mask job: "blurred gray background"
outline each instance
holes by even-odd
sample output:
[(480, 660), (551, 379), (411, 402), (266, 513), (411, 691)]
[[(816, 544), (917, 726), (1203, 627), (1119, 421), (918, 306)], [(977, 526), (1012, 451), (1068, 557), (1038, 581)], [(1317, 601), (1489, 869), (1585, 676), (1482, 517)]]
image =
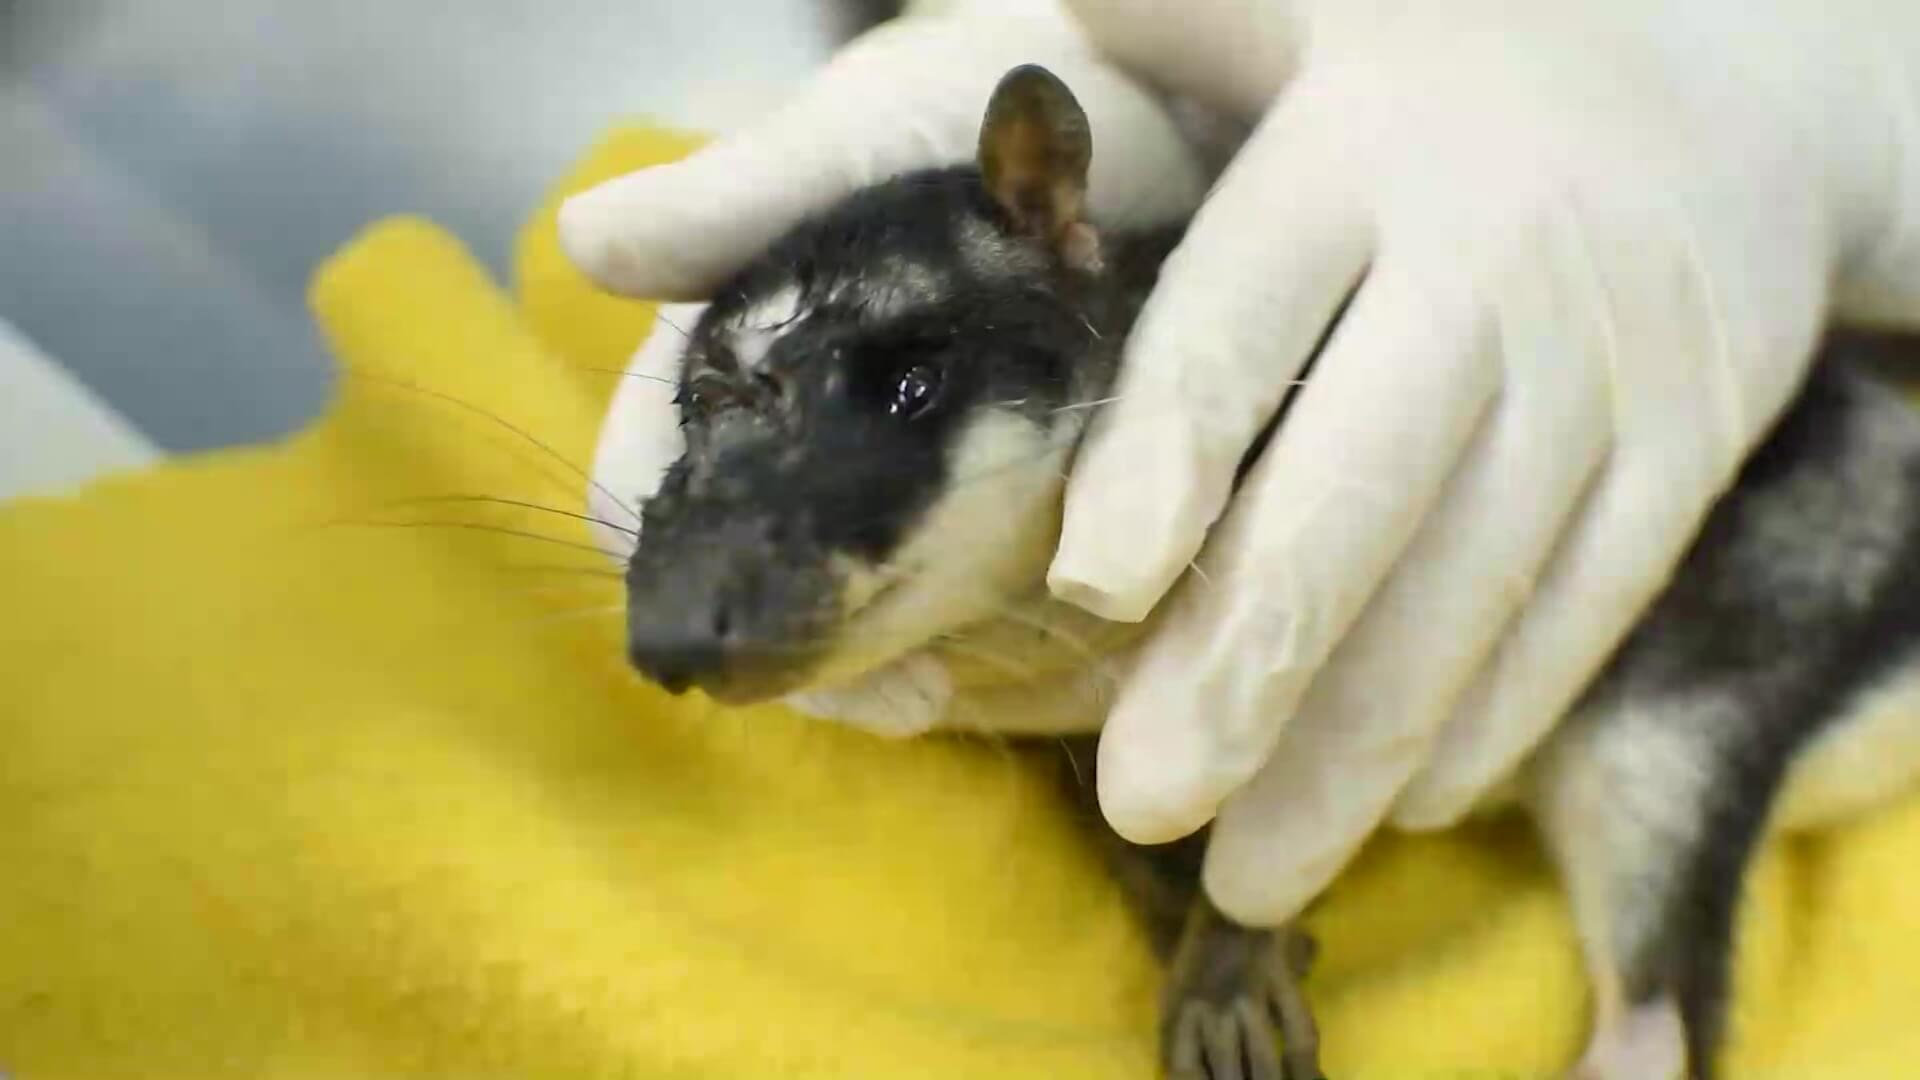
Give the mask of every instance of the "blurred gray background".
[(768, 108), (885, 6), (842, 0), (569, 0), (0, 0), (0, 316), (168, 452), (277, 437), (302, 425), (320, 409), (334, 374), (303, 305), (311, 268), (371, 219), (397, 212), (423, 213), (454, 231), (503, 278), (512, 233), (551, 183), (609, 122), (644, 116), (699, 130), (724, 131)]

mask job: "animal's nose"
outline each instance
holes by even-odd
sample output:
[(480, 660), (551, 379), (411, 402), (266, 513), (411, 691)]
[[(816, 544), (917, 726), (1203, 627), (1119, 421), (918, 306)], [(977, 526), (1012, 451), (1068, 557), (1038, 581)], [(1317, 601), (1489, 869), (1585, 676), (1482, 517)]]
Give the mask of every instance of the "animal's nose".
[(669, 692), (677, 695), (708, 678), (723, 673), (728, 659), (729, 617), (723, 605), (702, 618), (661, 623), (642, 617), (634, 619), (629, 627), (628, 652), (630, 661), (637, 670)]
[(685, 637), (646, 640), (636, 639), (629, 642), (629, 658), (636, 669), (670, 693), (678, 695), (689, 689), (701, 676), (718, 669), (721, 652), (715, 644)]

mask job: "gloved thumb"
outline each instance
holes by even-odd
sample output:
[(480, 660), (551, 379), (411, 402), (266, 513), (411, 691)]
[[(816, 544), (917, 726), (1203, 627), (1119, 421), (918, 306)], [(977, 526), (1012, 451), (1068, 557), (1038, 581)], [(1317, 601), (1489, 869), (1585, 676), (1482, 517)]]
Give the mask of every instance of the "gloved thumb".
[(1101, 143), (1090, 182), (1089, 209), (1097, 217), (1148, 224), (1190, 210), (1204, 190), (1205, 178), (1170, 117), (1151, 95), (1102, 63), (1062, 10), (1038, 3), (1030, 13), (1014, 15), (1000, 9), (911, 17), (882, 26), (845, 48), (792, 102), (771, 116), (676, 163), (645, 169), (581, 193), (561, 206), (558, 223), (561, 242), (571, 260), (604, 288), (631, 296), (673, 300), (704, 299), (727, 275), (803, 218), (867, 184), (913, 169), (971, 160), (985, 104), (996, 81), (1010, 68), (1028, 62), (1046, 65), (1074, 88)]

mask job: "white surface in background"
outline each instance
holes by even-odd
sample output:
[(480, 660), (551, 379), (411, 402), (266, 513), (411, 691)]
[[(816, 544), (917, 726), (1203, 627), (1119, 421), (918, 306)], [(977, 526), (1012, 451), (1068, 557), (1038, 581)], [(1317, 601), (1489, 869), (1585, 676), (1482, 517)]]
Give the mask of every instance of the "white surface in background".
[[(504, 277), (515, 232), (552, 182), (611, 121), (639, 115), (694, 129), (725, 131), (779, 103), (832, 51), (840, 30), (827, 0), (735, 0), (713, 5), (671, 0), (496, 0), (467, 4), (286, 0), (0, 0), (0, 315), (158, 446), (176, 452), (276, 438), (312, 420), (338, 373), (309, 321), (304, 296), (314, 265), (378, 216), (423, 213), (458, 235), (491, 270)], [(0, 430), (1, 469), (13, 470), (17, 434)]]
[(147, 465), (159, 459), (160, 452), (120, 417), (4, 320), (0, 318), (0, 497), (59, 494), (105, 473)]

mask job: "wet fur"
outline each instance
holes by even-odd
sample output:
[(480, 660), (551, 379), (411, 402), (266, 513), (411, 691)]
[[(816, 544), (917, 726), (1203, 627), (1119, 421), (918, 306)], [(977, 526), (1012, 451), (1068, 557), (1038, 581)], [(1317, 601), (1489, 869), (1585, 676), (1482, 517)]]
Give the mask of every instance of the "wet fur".
[[(1028, 241), (971, 166), (900, 176), (859, 193), (785, 238), (723, 290), (692, 332), (681, 396), (690, 448), (646, 510), (628, 580), (635, 641), (709, 622), (721, 596), (744, 655), (772, 670), (741, 696), (850, 679), (920, 651), (1025, 641), (1026, 678), (1086, 665), (1151, 627), (1103, 627), (1048, 598), (1043, 577), (1056, 535), (1064, 470), (1096, 402), (1110, 391), (1119, 345), (1178, 229), (1137, 236), (1105, 231), (1095, 270)], [(1894, 390), (1862, 373), (1850, 338), (1831, 341), (1803, 391), (1707, 521), (1687, 561), (1546, 746), (1511, 779), (1565, 880), (1597, 996), (1594, 1037), (1576, 1075), (1657, 1080), (1683, 1065), (1705, 1080), (1722, 1040), (1740, 885), (1753, 849), (1770, 828), (1823, 825), (1911, 787), (1920, 759), (1920, 418)], [(1175, 1030), (1191, 1005), (1218, 1022), (1255, 1000), (1273, 1024), (1291, 1027), (1294, 1077), (1313, 1072), (1311, 1022), (1298, 998), (1298, 937), (1231, 925), (1197, 887), (1203, 837), (1146, 850), (1101, 835), (1171, 972), (1164, 1047), (1170, 1067), (1193, 1055), (1195, 1041)], [(949, 375), (943, 408), (900, 424), (876, 422), (877, 399), (908, 364), (938, 362)], [(1254, 1061), (1257, 1024), (1213, 1063), (1213, 1076), (1282, 1075)], [(1069, 788), (1091, 805), (1083, 741)], [(1076, 647), (1064, 648), (1048, 628), (1067, 626)], [(733, 674), (708, 673), (725, 690)]]

